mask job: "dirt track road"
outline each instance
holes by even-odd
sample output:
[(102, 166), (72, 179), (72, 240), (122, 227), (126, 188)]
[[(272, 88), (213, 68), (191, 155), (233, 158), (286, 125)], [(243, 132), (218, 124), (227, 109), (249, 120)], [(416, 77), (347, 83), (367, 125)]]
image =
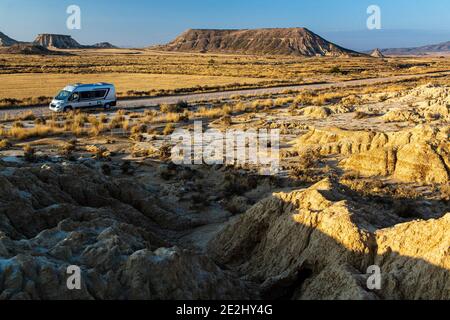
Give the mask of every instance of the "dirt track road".
[[(182, 95), (138, 99), (120, 100), (117, 107), (121, 109), (131, 108), (150, 107), (165, 103), (171, 104), (183, 99), (188, 102), (193, 102), (203, 100), (224, 99), (229, 98), (235, 95), (249, 95), (272, 94), (280, 93), (286, 90), (300, 90), (325, 89), (334, 87), (338, 88), (362, 85), (367, 85), (377, 83), (384, 83), (394, 81), (419, 78), (427, 76), (450, 76), (450, 71), (440, 72), (416, 75), (407, 75), (378, 78), (355, 80), (340, 82), (316, 84), (312, 84), (289, 86), (266, 88), (238, 90), (218, 92)], [(34, 107), (6, 108), (0, 109), (0, 117), (6, 113), (10, 115), (18, 114), (27, 110), (31, 110), (37, 115), (42, 115), (51, 112), (46, 105)]]

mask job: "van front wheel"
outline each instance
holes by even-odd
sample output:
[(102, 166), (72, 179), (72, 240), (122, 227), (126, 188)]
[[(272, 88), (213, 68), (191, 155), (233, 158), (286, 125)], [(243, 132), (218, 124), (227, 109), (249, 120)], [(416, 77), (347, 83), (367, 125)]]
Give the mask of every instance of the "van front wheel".
[(64, 108), (63, 111), (64, 112), (68, 112), (73, 110), (74, 109), (70, 106), (68, 106)]
[(104, 109), (107, 110), (111, 109), (111, 105), (108, 103), (104, 105)]

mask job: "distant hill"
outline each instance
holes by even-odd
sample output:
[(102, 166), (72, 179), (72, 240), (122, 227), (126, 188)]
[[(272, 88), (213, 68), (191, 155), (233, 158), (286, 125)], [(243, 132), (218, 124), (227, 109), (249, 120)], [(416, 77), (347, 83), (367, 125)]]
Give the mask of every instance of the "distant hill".
[(0, 53), (13, 54), (36, 55), (68, 55), (68, 53), (66, 53), (55, 51), (50, 50), (40, 45), (33, 44), (29, 43), (16, 43), (11, 46), (5, 47), (0, 47)]
[(47, 48), (70, 49), (74, 49), (83, 48), (83, 46), (73, 39), (70, 35), (48, 34), (39, 34), (33, 43)]
[(95, 48), (112, 49), (117, 48), (119, 48), (115, 46), (108, 42), (100, 42), (102, 43), (97, 43), (89, 47)]
[(40, 45), (47, 48), (68, 49), (86, 49), (105, 48), (103, 49), (110, 48), (118, 48), (108, 42), (103, 42), (97, 43), (93, 45), (82, 45), (75, 40), (69, 35), (49, 34), (39, 34), (33, 43), (37, 45)]
[(4, 34), (5, 33), (0, 32), (0, 47), (5, 46), (10, 46), (19, 43), (19, 41), (13, 39)]
[(341, 47), (326, 40), (306, 28), (279, 28), (275, 29), (255, 29), (233, 30), (199, 29), (192, 29), (188, 30), (166, 45), (155, 46), (151, 48), (165, 51), (226, 53), (247, 54), (280, 55), (311, 56), (352, 56), (361, 54), (354, 51)]
[(371, 56), (377, 58), (383, 58), (385, 57), (381, 51), (379, 50), (381, 49), (376, 48), (378, 49), (373, 50), (370, 55)]
[(0, 32), (0, 52), (4, 53), (19, 54), (40, 54), (44, 55), (51, 54), (62, 54), (50, 49), (96, 49), (100, 48), (107, 49), (117, 48), (117, 47), (108, 42), (103, 42), (97, 43), (91, 46), (82, 45), (75, 40), (69, 35), (53, 34), (39, 34), (33, 42), (22, 42), (15, 40)]
[(418, 47), (406, 48), (394, 48), (384, 49), (380, 51), (385, 55), (420, 55), (434, 53), (438, 53), (442, 52), (443, 53), (450, 52), (450, 41), (446, 42), (445, 42), (438, 44), (430, 45)]

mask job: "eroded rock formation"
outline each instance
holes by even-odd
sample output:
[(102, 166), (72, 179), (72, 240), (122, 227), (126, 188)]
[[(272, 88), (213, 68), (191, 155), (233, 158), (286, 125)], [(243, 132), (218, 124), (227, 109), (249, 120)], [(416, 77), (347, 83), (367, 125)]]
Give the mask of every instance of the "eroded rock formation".
[[(231, 299), (248, 298), (254, 296), (247, 284), (230, 273), (221, 269), (208, 257), (171, 244), (170, 236), (177, 229), (187, 229), (195, 223), (166, 209), (150, 191), (129, 181), (112, 180), (82, 165), (47, 165), (22, 168), (0, 165), (0, 299)], [(82, 271), (82, 290), (68, 290), (66, 283), (68, 277), (66, 270), (69, 265), (79, 266)]]
[[(381, 207), (354, 198), (342, 185), (327, 179), (307, 189), (286, 193), (278, 193), (260, 202), (225, 229), (210, 245), (210, 252), (216, 261), (232, 266), (237, 272), (254, 281), (260, 283), (262, 295), (267, 298), (324, 299), (450, 299), (450, 213), (434, 220), (422, 221), (409, 221), (396, 215), (391, 210), (384, 210), (380, 215)], [(367, 268), (372, 265), (380, 266), (382, 275), (381, 290), (369, 290), (367, 284)]]

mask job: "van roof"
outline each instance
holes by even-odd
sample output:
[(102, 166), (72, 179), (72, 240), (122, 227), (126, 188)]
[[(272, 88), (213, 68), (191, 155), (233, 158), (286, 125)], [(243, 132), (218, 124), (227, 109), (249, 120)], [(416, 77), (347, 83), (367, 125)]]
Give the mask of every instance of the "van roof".
[(93, 89), (101, 87), (114, 87), (114, 85), (109, 83), (103, 83), (87, 84), (75, 83), (77, 84), (72, 84), (65, 87), (64, 90), (71, 92), (75, 91), (77, 89), (88, 89), (92, 88)]

